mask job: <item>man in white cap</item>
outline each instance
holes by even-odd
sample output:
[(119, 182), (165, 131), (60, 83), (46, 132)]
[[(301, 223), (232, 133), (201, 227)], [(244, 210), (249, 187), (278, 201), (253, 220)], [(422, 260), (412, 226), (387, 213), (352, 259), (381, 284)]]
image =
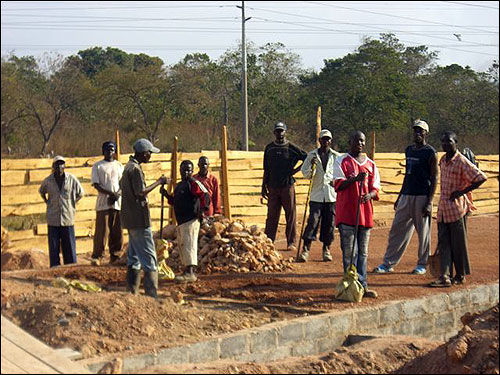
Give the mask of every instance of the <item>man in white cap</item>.
[(120, 214), (122, 226), (128, 230), (129, 236), (127, 268), (127, 288), (133, 294), (138, 294), (141, 266), (144, 271), (144, 286), (146, 295), (157, 298), (158, 279), (157, 260), (151, 225), (150, 213), (148, 204), (147, 195), (160, 185), (168, 183), (169, 179), (163, 175), (155, 182), (146, 188), (146, 180), (140, 164), (149, 162), (152, 153), (160, 152), (148, 139), (141, 138), (135, 142), (133, 146), (135, 153), (130, 159), (124, 169), (120, 184), (122, 195), (122, 204)]
[(293, 175), (301, 169), (301, 165), (296, 166), (299, 161), (304, 161), (307, 156), (306, 152), (302, 150), (288, 141), (285, 136), (287, 128), (283, 122), (277, 122), (274, 127), (275, 141), (269, 144), (265, 147), (263, 165), (264, 173), (263, 177), (261, 194), (263, 198), (268, 199), (268, 209), (266, 221), (265, 234), (274, 242), (275, 240), (282, 206), (284, 208), (286, 220), (286, 227), (287, 249), (294, 252), (297, 249), (295, 244), (296, 240), (296, 206), (295, 189), (294, 185), (295, 181)]
[(49, 250), (50, 267), (52, 267), (60, 265), (60, 253), (62, 248), (63, 260), (65, 264), (77, 263), (76, 248), (76, 243), (74, 225), (75, 220), (76, 204), (84, 195), (84, 191), (78, 179), (73, 175), (64, 171), (65, 167), (65, 159), (61, 156), (56, 156), (53, 161), (52, 167), (53, 173), (44, 180), (39, 188), (39, 192), (47, 206), (47, 218)]
[(436, 188), (438, 167), (436, 150), (431, 146), (427, 144), (427, 137), (429, 133), (429, 125), (424, 121), (418, 119), (413, 123), (414, 143), (406, 148), (406, 168), (405, 177), (398, 197), (394, 205), (395, 213), (389, 236), (388, 243), (382, 264), (375, 268), (373, 272), (378, 273), (392, 272), (402, 257), (411, 239), (415, 228), (419, 237), (418, 259), (417, 264), (412, 273), (418, 275), (426, 274), (426, 265), (430, 251), (431, 218), (432, 212), (432, 203)]
[(323, 243), (322, 256), (323, 261), (328, 262), (333, 260), (330, 251), (330, 246), (334, 238), (336, 193), (333, 184), (333, 169), (335, 160), (340, 154), (331, 148), (332, 138), (331, 132), (326, 129), (322, 129), (319, 136), (320, 147), (310, 152), (303, 164), (301, 170), (305, 178), (312, 179), (312, 183), (309, 203), (310, 211), (308, 221), (302, 237), (304, 241), (303, 250), (298, 260), (302, 262), (307, 262), (309, 255), (311, 244), (315, 239), (320, 226), (320, 241)]

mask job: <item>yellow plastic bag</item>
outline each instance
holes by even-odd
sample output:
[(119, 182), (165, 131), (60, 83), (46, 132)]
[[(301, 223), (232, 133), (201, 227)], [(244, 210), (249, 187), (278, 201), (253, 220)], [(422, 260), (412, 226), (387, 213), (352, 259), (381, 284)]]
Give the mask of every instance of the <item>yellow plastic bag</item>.
[(166, 259), (162, 259), (158, 264), (158, 275), (160, 279), (172, 280), (175, 278), (175, 274), (171, 268), (166, 264)]
[(52, 281), (52, 285), (56, 287), (66, 288), (70, 288), (70, 287), (90, 292), (100, 292), (102, 289), (98, 286), (92, 283), (84, 283), (78, 280), (73, 280), (69, 281), (63, 277), (58, 277)]
[(352, 302), (361, 302), (362, 298), (364, 294), (364, 290), (363, 286), (359, 281), (356, 267), (352, 264), (348, 269), (342, 280), (337, 284), (336, 289), (336, 299)]

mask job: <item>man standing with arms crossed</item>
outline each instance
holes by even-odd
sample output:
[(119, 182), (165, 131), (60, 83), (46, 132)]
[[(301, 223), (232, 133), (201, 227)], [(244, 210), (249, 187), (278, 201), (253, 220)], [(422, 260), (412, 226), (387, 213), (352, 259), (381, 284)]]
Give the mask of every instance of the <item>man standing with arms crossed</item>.
[(264, 152), (264, 173), (261, 194), (263, 198), (268, 199), (268, 209), (266, 223), (265, 234), (274, 242), (275, 240), (282, 206), (284, 208), (286, 217), (286, 227), (287, 249), (290, 251), (296, 251), (296, 204), (295, 191), (293, 175), (301, 169), (301, 165), (295, 167), (298, 161), (304, 161), (307, 156), (306, 152), (289, 142), (285, 137), (287, 128), (284, 123), (278, 122), (274, 127), (275, 141), (267, 145)]
[[(312, 179), (312, 183), (309, 206), (310, 210), (308, 221), (303, 236), (304, 243), (302, 252), (299, 258), (299, 262), (307, 262), (312, 241), (316, 239), (316, 235), (321, 221), (320, 234), (320, 241), (323, 243), (322, 256), (323, 261), (328, 262), (333, 260), (329, 249), (334, 238), (336, 194), (333, 184), (333, 169), (336, 157), (340, 155), (339, 153), (330, 148), (332, 141), (332, 134), (328, 129), (322, 129), (319, 136), (320, 148), (310, 152), (303, 164), (301, 170), (305, 178)], [(316, 168), (313, 176), (313, 166)]]
[(436, 150), (431, 146), (427, 144), (427, 137), (429, 133), (429, 127), (426, 122), (419, 119), (414, 122), (413, 128), (414, 134), (414, 144), (407, 147), (405, 152), (406, 158), (406, 171), (402, 187), (394, 206), (396, 213), (391, 228), (383, 263), (374, 269), (373, 273), (382, 273), (393, 272), (393, 266), (398, 264), (408, 245), (416, 228), (419, 238), (418, 261), (412, 274), (422, 275), (426, 273), (426, 266), (430, 251), (431, 218), (432, 214), (432, 203), (437, 183), (437, 157)]
[(219, 183), (217, 179), (213, 174), (209, 173), (209, 169), (210, 163), (208, 157), (204, 156), (201, 156), (198, 162), (199, 172), (191, 177), (201, 182), (206, 188), (210, 196), (210, 204), (207, 211), (203, 214), (206, 216), (209, 217), (222, 214), (221, 205), (220, 191), (219, 187)]

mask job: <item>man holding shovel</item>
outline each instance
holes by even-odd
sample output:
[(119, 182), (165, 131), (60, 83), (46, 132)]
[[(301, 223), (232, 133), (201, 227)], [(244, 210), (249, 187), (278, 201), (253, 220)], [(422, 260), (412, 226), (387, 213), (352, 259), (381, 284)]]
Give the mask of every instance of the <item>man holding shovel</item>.
[(312, 241), (316, 239), (316, 235), (320, 227), (320, 241), (323, 243), (322, 256), (323, 261), (328, 262), (333, 260), (330, 251), (330, 246), (334, 239), (336, 194), (333, 184), (333, 169), (336, 158), (341, 154), (331, 149), (332, 135), (328, 129), (322, 129), (319, 136), (320, 148), (310, 152), (303, 164), (301, 170), (305, 178), (311, 179), (311, 189), (309, 205), (310, 211), (307, 225), (302, 237), (304, 241), (303, 250), (298, 259), (299, 262), (307, 262)]
[(354, 131), (350, 137), (350, 147), (349, 152), (337, 158), (334, 167), (333, 176), (335, 189), (337, 193), (336, 214), (336, 224), (339, 229), (341, 240), (341, 247), (343, 255), (344, 274), (353, 262), (359, 274), (359, 282), (363, 285), (365, 297), (376, 298), (378, 293), (367, 288), (367, 268), (368, 246), (370, 231), (373, 226), (373, 199), (379, 200), (380, 178), (378, 170), (374, 162), (363, 153), (366, 139), (364, 134), (360, 131)]

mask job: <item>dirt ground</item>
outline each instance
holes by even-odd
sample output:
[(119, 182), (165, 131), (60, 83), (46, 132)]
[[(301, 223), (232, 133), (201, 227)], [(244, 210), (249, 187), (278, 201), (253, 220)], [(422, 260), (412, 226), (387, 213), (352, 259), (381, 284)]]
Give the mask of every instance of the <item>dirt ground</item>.
[[(164, 280), (160, 282), (158, 302), (145, 296), (131, 296), (125, 292), (125, 268), (107, 265), (98, 267), (89, 266), (89, 255), (79, 256), (79, 265), (37, 270), (1, 271), (1, 313), (32, 334), (53, 347), (71, 347), (81, 352), (85, 358), (116, 353), (130, 354), (195, 342), (223, 333), (259, 326), (271, 322), (332, 310), (350, 308), (356, 304), (336, 301), (333, 296), (335, 284), (342, 278), (341, 253), (337, 237), (332, 247), (333, 263), (320, 262), (321, 248), (318, 242), (313, 245), (310, 263), (294, 264), (294, 269), (284, 273), (264, 274), (260, 273), (201, 275), (196, 283), (184, 287)], [(419, 276), (410, 274), (416, 263), (417, 238), (413, 238), (405, 255), (394, 273), (385, 275), (368, 274), (368, 285), (379, 293), (379, 299), (365, 299), (355, 307), (363, 307), (391, 300), (412, 298), (496, 281), (499, 277), (499, 252), (498, 215), (471, 217), (469, 224), (469, 250), (472, 272), (464, 286), (454, 286), (449, 289), (435, 289), (426, 287), (433, 278), (429, 275)], [(381, 262), (385, 249), (389, 228), (377, 228), (372, 231), (368, 263), (370, 271)], [(54, 287), (51, 282), (58, 276), (88, 282), (95, 282), (103, 288), (103, 292), (91, 293), (79, 290)], [(436, 224), (433, 228), (433, 247), (436, 242)], [(281, 251), (284, 257), (296, 256), (288, 251)], [(278, 240), (277, 248), (281, 250), (286, 244)]]

